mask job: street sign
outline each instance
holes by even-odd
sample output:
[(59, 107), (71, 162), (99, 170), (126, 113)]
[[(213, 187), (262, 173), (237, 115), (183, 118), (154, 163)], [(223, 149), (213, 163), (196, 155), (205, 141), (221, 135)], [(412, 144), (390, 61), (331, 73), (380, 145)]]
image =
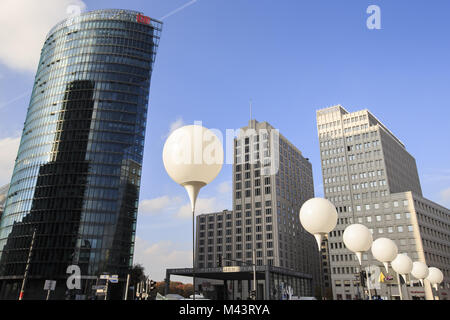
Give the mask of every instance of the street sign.
[(106, 286), (104, 285), (93, 285), (92, 288), (92, 290), (102, 290), (106, 288)]
[(96, 294), (99, 295), (104, 295), (106, 293), (106, 289), (98, 289), (97, 291), (96, 289)]
[(46, 280), (44, 286), (44, 290), (49, 290), (54, 291), (56, 286), (56, 281), (54, 280)]
[(108, 282), (114, 283), (118, 283), (118, 275), (111, 275), (108, 280), (110, 281)]
[(108, 279), (109, 277), (109, 275), (105, 274), (107, 275), (104, 274), (102, 275), (100, 275), (100, 279)]
[(230, 267), (223, 267), (223, 272), (238, 272), (240, 271), (240, 267), (238, 266), (232, 266)]

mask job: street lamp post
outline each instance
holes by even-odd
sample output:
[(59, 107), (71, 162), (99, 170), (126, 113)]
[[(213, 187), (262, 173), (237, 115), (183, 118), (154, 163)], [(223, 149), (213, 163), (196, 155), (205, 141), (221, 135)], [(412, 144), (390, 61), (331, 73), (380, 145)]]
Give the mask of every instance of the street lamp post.
[[(337, 214), (336, 207), (331, 202), (326, 199), (320, 198), (312, 198), (305, 202), (301, 207), (299, 215), (300, 221), (304, 229), (308, 232), (314, 235), (318, 246), (320, 262), (321, 260), (321, 244), (323, 237), (334, 229), (337, 224)], [(323, 299), (323, 291), (322, 278), (320, 282), (321, 290), (321, 294)], [(321, 279), (323, 271), (321, 262), (320, 265), (320, 273)]]
[(389, 263), (393, 261), (396, 257), (398, 253), (398, 249), (395, 243), (391, 240), (387, 238), (379, 238), (373, 242), (371, 250), (373, 255), (375, 259), (383, 263), (388, 273), (388, 269)]
[[(396, 258), (391, 262), (392, 267), (397, 274), (398, 283), (398, 287), (401, 299), (403, 300), (402, 288), (400, 280), (400, 276), (402, 277), (406, 285), (406, 274), (407, 275), (411, 272), (413, 267), (413, 263), (411, 259), (405, 254), (398, 254)], [(405, 284), (407, 296), (406, 299), (408, 299), (408, 289)]]
[(165, 168), (169, 176), (177, 183), (184, 187), (187, 192), (190, 199), (192, 212), (192, 242), (193, 250), (192, 254), (193, 264), (193, 300), (195, 300), (195, 208), (196, 202), (200, 189), (214, 180), (222, 169), (224, 154), (222, 143), (212, 131), (199, 125), (191, 125), (182, 127), (172, 132), (165, 143), (163, 151), (163, 160)]
[[(434, 267), (430, 267), (429, 269), (429, 273), (426, 279), (427, 280), (429, 281), (433, 288), (434, 287), (436, 291), (436, 293), (438, 295), (439, 285), (443, 280), (443, 274), (440, 269)], [(433, 292), (433, 300), (435, 300), (435, 296)]]
[[(425, 280), (428, 276), (429, 272), (428, 267), (425, 263), (419, 261), (415, 261), (414, 263), (413, 261), (413, 267), (411, 273), (415, 278), (419, 280), (421, 284), (425, 291), (424, 279)], [(411, 284), (412, 286), (412, 281)]]
[[(360, 267), (360, 282), (362, 288), (363, 286), (363, 280), (361, 275), (362, 269), (362, 253), (368, 251), (371, 247), (373, 242), (373, 238), (371, 233), (369, 229), (365, 226), (361, 224), (354, 224), (349, 226), (344, 230), (343, 237), (343, 241), (346, 247), (351, 251), (355, 253), (358, 259)], [(367, 282), (368, 283), (369, 301), (371, 298), (370, 291), (369, 278)], [(364, 289), (361, 290), (364, 291)]]

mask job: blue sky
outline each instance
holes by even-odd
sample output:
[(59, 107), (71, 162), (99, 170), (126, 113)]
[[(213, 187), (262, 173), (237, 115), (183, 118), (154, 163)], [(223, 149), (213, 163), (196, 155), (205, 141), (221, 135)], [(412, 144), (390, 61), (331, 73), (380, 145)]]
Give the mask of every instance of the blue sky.
[[(161, 156), (164, 140), (171, 128), (201, 120), (204, 126), (221, 130), (236, 129), (247, 124), (249, 117), (249, 99), (253, 100), (253, 116), (259, 121), (268, 121), (300, 149), (313, 163), (316, 196), (323, 196), (319, 148), (315, 120), (315, 110), (340, 103), (349, 111), (368, 108), (406, 145), (407, 150), (416, 158), (425, 198), (450, 206), (450, 159), (448, 119), (450, 114), (450, 44), (448, 40), (450, 3), (446, 0), (425, 1), (305, 0), (199, 0), (164, 19), (163, 32), (152, 78), (141, 191), (141, 208), (138, 219), (136, 253), (136, 261), (144, 263), (149, 273), (157, 280), (162, 280), (165, 267), (183, 267), (191, 264), (191, 223), (188, 211), (188, 199), (183, 189), (170, 180), (164, 169)], [(56, 22), (65, 17), (66, 7), (72, 4), (85, 5), (84, 9), (119, 8), (139, 10), (158, 20), (189, 2), (185, 0), (118, 1), (60, 0), (56, 9), (48, 10), (45, 5), (55, 5), (55, 1), (47, 0), (36, 6), (35, 1), (13, 1), (0, 13), (0, 25), (12, 21), (0, 34), (0, 43), (12, 43), (0, 49), (0, 184), (6, 183), (11, 173), (9, 163), (15, 159), (14, 149), (23, 126), (36, 68), (24, 58), (38, 56), (46, 31)], [(217, 179), (200, 193), (200, 210), (231, 209), (231, 166), (226, 164)], [(373, 3), (381, 8), (381, 30), (368, 30), (366, 26), (366, 8)]]

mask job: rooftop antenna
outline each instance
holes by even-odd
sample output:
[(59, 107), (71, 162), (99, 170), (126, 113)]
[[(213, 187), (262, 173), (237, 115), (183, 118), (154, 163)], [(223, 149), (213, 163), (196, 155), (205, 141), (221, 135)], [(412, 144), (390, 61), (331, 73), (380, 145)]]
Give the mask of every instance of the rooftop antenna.
[(250, 126), (252, 129), (252, 102), (251, 98), (249, 102), (250, 114)]

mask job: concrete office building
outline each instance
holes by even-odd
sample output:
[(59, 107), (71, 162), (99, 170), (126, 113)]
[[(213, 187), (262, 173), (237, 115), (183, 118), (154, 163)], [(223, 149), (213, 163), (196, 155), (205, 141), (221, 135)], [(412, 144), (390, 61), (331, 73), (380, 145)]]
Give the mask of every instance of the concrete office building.
[[(354, 276), (359, 270), (355, 255), (346, 249), (342, 241), (342, 235), (346, 227), (353, 223), (360, 223), (365, 225), (372, 231), (374, 239), (385, 237), (392, 239), (397, 245), (400, 253), (406, 253), (414, 261), (422, 261), (428, 265), (440, 268), (445, 277), (438, 294), (443, 300), (449, 295), (450, 275), (450, 213), (448, 209), (423, 198), (415, 159), (410, 155), (401, 141), (372, 114), (367, 110), (349, 113), (341, 106), (335, 106), (317, 111), (317, 122), (320, 147), (325, 197), (336, 205), (338, 212), (338, 226), (329, 235), (329, 256), (334, 299), (355, 299), (364, 292), (360, 290), (358, 278)], [(414, 286), (408, 288), (408, 296), (417, 299), (433, 299), (431, 287), (426, 281), (425, 289), (418, 286), (416, 279), (411, 279)], [(387, 297), (390, 293), (395, 297), (400, 296), (396, 286), (388, 286), (386, 282), (380, 283), (376, 267), (372, 272), (378, 295)], [(385, 276), (387, 271), (368, 253), (363, 255), (363, 267), (370, 265), (378, 265)]]
[[(242, 128), (234, 141), (233, 192), (233, 210), (197, 216), (197, 238), (196, 263), (200, 278), (215, 277), (230, 281), (226, 285), (228, 298), (246, 299), (252, 287), (252, 267), (254, 251), (258, 274), (258, 299), (281, 299), (284, 293), (284, 289), (290, 286), (295, 296), (309, 296), (320, 295), (321, 281), (319, 253), (314, 237), (303, 229), (299, 220), (299, 211), (303, 203), (314, 196), (314, 190), (311, 164), (298, 149), (268, 123), (251, 120), (248, 126)], [(219, 256), (223, 256), (223, 266), (227, 267), (226, 278), (218, 266)], [(200, 285), (204, 282), (202, 278), (198, 283)], [(247, 267), (250, 272), (242, 271)]]
[[(52, 294), (53, 299), (75, 298), (83, 299), (94, 293), (91, 289), (100, 273), (119, 274), (119, 284), (110, 286), (111, 298), (122, 298), (121, 288), (132, 265), (143, 150), (146, 125), (150, 81), (162, 24), (135, 11), (110, 9), (87, 12), (59, 23), (49, 31), (43, 46), (4, 211), (0, 224), (0, 299), (18, 299), (28, 256), (32, 251), (24, 299), (44, 299), (46, 294), (43, 289), (45, 280), (57, 280), (56, 289)], [(67, 268), (72, 265), (78, 266), (81, 273), (81, 286), (77, 288), (66, 287)], [(35, 240), (31, 251), (32, 238), (35, 232)]]

